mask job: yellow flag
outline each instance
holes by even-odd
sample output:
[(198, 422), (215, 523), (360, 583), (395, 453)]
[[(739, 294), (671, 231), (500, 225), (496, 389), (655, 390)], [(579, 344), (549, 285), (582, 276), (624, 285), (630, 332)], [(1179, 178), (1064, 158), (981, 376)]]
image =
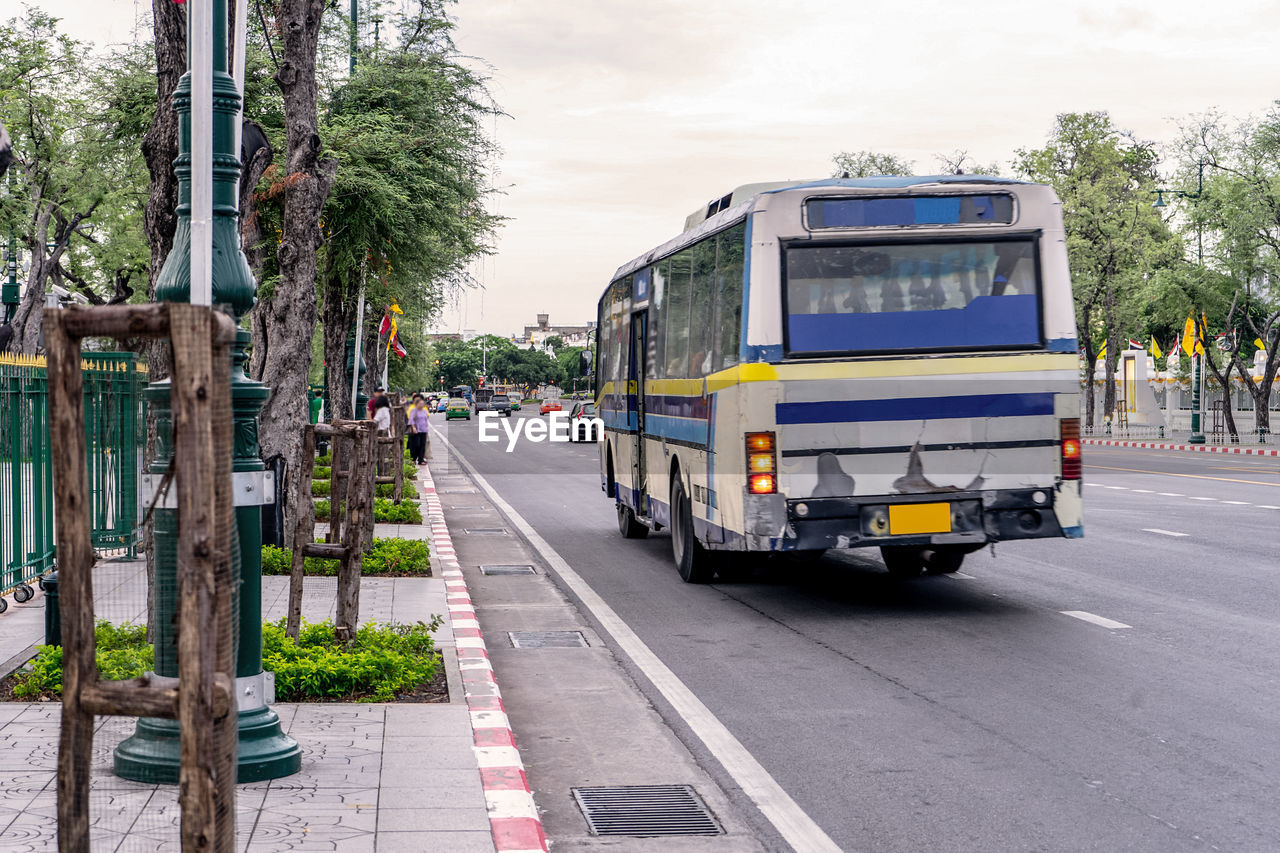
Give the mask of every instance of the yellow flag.
[(1106, 353), (1106, 349), (1107, 345), (1105, 341), (1097, 356), (1097, 360), (1101, 360), (1105, 359)]
[[(387, 337), (387, 348), (389, 352), (392, 348), (392, 342), (396, 339), (398, 328), (396, 318), (391, 316), (390, 320), (389, 333)], [(394, 303), (392, 303), (392, 308), (395, 309)], [(397, 310), (397, 313), (402, 313)]]
[(1151, 340), (1150, 351), (1151, 354), (1156, 360), (1164, 356), (1156, 340), (1153, 335)]
[(1257, 338), (1254, 342), (1255, 348), (1265, 351), (1266, 349), (1265, 345), (1261, 338)]
[(389, 311), (395, 314), (399, 315), (403, 315), (404, 312), (400, 308), (397, 303), (394, 299), (389, 306)]
[(1197, 342), (1196, 325), (1193, 317), (1189, 315), (1184, 327), (1182, 339), (1182, 345), (1184, 353), (1189, 356), (1194, 355), (1198, 341)]

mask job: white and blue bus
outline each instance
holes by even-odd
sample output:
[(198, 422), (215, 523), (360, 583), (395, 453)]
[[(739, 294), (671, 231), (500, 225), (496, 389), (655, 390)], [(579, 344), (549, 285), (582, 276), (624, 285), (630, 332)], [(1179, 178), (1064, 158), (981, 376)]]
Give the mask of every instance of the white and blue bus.
[(966, 554), (997, 540), (1083, 536), (1076, 330), (1060, 203), (1048, 186), (977, 176), (840, 179), (743, 186), (689, 217), (683, 234), (622, 266), (599, 301), (598, 413), (607, 428), (600, 444), (602, 488), (616, 502), (619, 530), (630, 539), (667, 527), (681, 577), (703, 583), (735, 569), (732, 552), (807, 552), (876, 546), (893, 575), (955, 572)]

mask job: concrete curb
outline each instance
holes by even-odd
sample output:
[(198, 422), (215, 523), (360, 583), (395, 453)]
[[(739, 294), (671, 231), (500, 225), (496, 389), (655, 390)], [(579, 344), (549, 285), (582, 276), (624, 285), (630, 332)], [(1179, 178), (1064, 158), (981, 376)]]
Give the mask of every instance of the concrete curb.
[(426, 507), (434, 551), (439, 555), (466, 703), (470, 713), (475, 753), (483, 787), (495, 846), (498, 853), (546, 853), (548, 849), (546, 837), (503, 704), (480, 628), (444, 517), (441, 503), (428, 468), (420, 468), (419, 486), (420, 498)]
[(1211, 452), (1243, 455), (1280, 456), (1280, 449), (1275, 449), (1256, 447), (1175, 444), (1162, 442), (1148, 442), (1086, 438), (1081, 440), (1086, 445), (1110, 446), (1195, 452)]

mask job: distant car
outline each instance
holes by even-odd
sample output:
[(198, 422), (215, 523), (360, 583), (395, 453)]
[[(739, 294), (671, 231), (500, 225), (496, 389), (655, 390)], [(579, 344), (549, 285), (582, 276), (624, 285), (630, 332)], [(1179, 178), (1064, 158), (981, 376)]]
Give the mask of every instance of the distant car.
[(447, 406), (445, 411), (447, 420), (459, 418), (471, 419), (471, 409), (467, 401), (462, 398), (452, 398), (447, 402)]
[(446, 399), (441, 399), (437, 404), (435, 410), (437, 412), (447, 412), (448, 400)]
[(510, 411), (519, 411), (521, 408), (521, 401), (518, 396), (509, 398), (510, 406)]
[(588, 441), (600, 438), (591, 432), (592, 426), (581, 426), (579, 421), (595, 419), (596, 415), (595, 403), (591, 401), (580, 402), (574, 403), (570, 411), (569, 422), (569, 441), (584, 440)]
[(507, 394), (494, 394), (489, 402), (489, 410), (501, 413), (506, 417), (510, 417), (512, 409), (512, 404)]
[(561, 401), (559, 397), (544, 397), (541, 402), (540, 409), (540, 414), (544, 415), (554, 411), (563, 411)]

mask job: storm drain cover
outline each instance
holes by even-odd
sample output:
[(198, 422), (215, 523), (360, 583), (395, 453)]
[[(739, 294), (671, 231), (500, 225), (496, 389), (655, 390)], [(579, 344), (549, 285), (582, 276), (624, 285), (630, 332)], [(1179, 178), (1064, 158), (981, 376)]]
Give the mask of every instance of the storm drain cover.
[(686, 785), (659, 785), (655, 786), (620, 786), (571, 789), (587, 821), (592, 834), (600, 836), (630, 836), (643, 837), (723, 834), (723, 830), (691, 787)]
[(507, 632), (514, 648), (554, 648), (587, 647), (588, 643), (582, 633), (578, 631), (543, 631), (539, 632)]
[(507, 535), (508, 531), (504, 528), (464, 528), (463, 532), (469, 535)]
[(472, 488), (448, 488), (439, 490), (443, 494), (476, 494), (476, 489)]
[(489, 565), (481, 565), (481, 570), (484, 575), (505, 575), (534, 574), (535, 570), (532, 565), (498, 564), (493, 564)]

